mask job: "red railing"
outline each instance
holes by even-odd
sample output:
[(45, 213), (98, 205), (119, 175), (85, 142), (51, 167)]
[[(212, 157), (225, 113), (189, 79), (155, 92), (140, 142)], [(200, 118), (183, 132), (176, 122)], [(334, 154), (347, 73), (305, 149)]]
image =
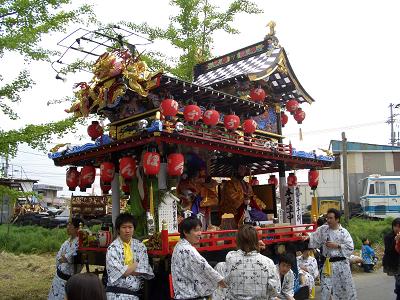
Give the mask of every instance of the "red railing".
[[(195, 137), (199, 137), (206, 141), (221, 141), (227, 143), (236, 145), (240, 145), (252, 147), (261, 148), (268, 151), (274, 152), (278, 152), (283, 154), (292, 155), (292, 147), (293, 146), (274, 142), (268, 138), (264, 135), (260, 134), (245, 135), (241, 135), (235, 132), (229, 132), (225, 131), (225, 129), (217, 127), (211, 128), (205, 128), (204, 126), (194, 125), (185, 125), (184, 129), (178, 133), (181, 135), (185, 135)], [(167, 122), (164, 126), (163, 130), (169, 133), (175, 131), (175, 125)]]
[[(263, 241), (266, 245), (277, 243), (301, 241), (303, 236), (308, 233), (316, 230), (316, 224), (304, 224), (300, 225), (279, 226), (273, 227), (257, 228), (259, 235), (259, 239)], [(199, 244), (196, 248), (199, 252), (206, 251), (215, 251), (227, 249), (236, 249), (236, 234), (237, 230), (223, 230), (219, 231), (211, 231), (203, 232)], [(178, 242), (175, 240), (171, 242), (170, 237), (175, 237), (180, 235), (177, 233), (169, 235), (167, 230), (162, 230), (161, 234), (162, 248), (161, 250), (148, 250), (149, 255), (158, 256), (164, 256), (172, 254), (174, 246)]]

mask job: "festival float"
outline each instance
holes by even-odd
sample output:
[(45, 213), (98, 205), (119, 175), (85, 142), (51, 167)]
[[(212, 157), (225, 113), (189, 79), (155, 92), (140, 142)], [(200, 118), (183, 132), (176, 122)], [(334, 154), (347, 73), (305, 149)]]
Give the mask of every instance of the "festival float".
[[(204, 233), (197, 250), (211, 262), (223, 261), (227, 252), (236, 248), (235, 231), (239, 223), (251, 223), (259, 226), (259, 234), (272, 256), (286, 247), (289, 252), (301, 246), (302, 234), (316, 230), (316, 224), (303, 224), (296, 170), (309, 169), (309, 185), (315, 190), (318, 184), (318, 169), (329, 167), (334, 162), (332, 157), (297, 150), (292, 144), (283, 142), (282, 128), (288, 121), (300, 124), (305, 120), (304, 107), (314, 102), (295, 76), (285, 51), (280, 45), (271, 22), (269, 34), (260, 42), (199, 64), (194, 69), (194, 82), (187, 82), (159, 70), (150, 69), (132, 44), (125, 43), (120, 35), (118, 39), (108, 38), (116, 45), (98, 57), (92, 68), (92, 81), (76, 83), (76, 102), (66, 111), (78, 117), (96, 119), (88, 128), (88, 134), (92, 141), (81, 145), (58, 150), (48, 154), (56, 166), (69, 166), (66, 176), (67, 185), (72, 190), (79, 187), (83, 190), (92, 186), (97, 168), (103, 196), (111, 193), (113, 221), (119, 213), (122, 193), (129, 196), (127, 209), (137, 220), (135, 235), (147, 245), (149, 256), (157, 278), (148, 284), (158, 286), (147, 290), (147, 299), (165, 299), (170, 296), (169, 263), (174, 246), (179, 239), (178, 228), (180, 219), (188, 215), (195, 215), (202, 220)], [(79, 255), (80, 263), (104, 265), (106, 248), (111, 239), (111, 234), (103, 231), (94, 236), (82, 229), (80, 235)], [(80, 36), (77, 40), (95, 41), (97, 31)], [(257, 175), (269, 174), (268, 184), (259, 185)], [(71, 45), (70, 49), (89, 52)], [(313, 222), (317, 216), (313, 212)], [(104, 128), (102, 122), (108, 123)]]

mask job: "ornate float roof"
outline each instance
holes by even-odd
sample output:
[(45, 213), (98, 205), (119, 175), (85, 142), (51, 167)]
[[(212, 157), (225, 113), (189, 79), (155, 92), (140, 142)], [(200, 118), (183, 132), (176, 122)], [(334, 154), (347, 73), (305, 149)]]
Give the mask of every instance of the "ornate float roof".
[(279, 45), (275, 36), (268, 35), (263, 41), (216, 58), (197, 65), (194, 70), (195, 84), (206, 86), (219, 89), (226, 85), (239, 80), (261, 81), (268, 86), (275, 99), (283, 102), (288, 99), (295, 98), (300, 102), (306, 102), (310, 103), (314, 101), (301, 85), (296, 76), (290, 64), (284, 48)]

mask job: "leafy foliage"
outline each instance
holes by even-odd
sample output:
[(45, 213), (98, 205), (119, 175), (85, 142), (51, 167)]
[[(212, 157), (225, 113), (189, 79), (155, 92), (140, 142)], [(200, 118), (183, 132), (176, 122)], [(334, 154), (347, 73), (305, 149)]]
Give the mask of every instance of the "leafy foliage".
[(347, 226), (345, 226), (353, 238), (355, 249), (361, 249), (362, 244), (361, 240), (364, 238), (368, 238), (372, 244), (383, 245), (383, 236), (391, 230), (391, 224), (393, 220), (392, 218), (387, 218), (383, 220), (370, 220), (359, 218), (352, 218)]
[(207, 0), (171, 0), (170, 5), (178, 7), (178, 13), (174, 16), (170, 16), (170, 22), (167, 28), (152, 27), (147, 23), (137, 24), (130, 22), (123, 22), (123, 24), (138, 32), (148, 35), (151, 40), (166, 40), (170, 42), (172, 46), (183, 51), (178, 59), (176, 65), (172, 66), (166, 60), (155, 53), (149, 53), (147, 60), (163, 65), (166, 70), (181, 78), (191, 81), (193, 76), (192, 72), (194, 65), (210, 58), (213, 41), (213, 34), (221, 29), (228, 34), (237, 34), (239, 32), (232, 24), (236, 15), (240, 13), (257, 14), (263, 12), (255, 4), (247, 0), (236, 0), (230, 3), (226, 10), (220, 11), (218, 7), (212, 4)]
[[(26, 61), (35, 60), (42, 60), (49, 61), (50, 56), (56, 52), (41, 47), (40, 42), (45, 34), (53, 32), (64, 31), (66, 25), (72, 22), (81, 22), (83, 15), (89, 16), (88, 21), (93, 21), (92, 12), (90, 6), (84, 5), (75, 9), (70, 9), (66, 10), (66, 5), (71, 4), (71, 0), (7, 0), (1, 1), (0, 8), (0, 58), (4, 58), (5, 52), (19, 53)], [(21, 100), (18, 94), (32, 87), (34, 83), (27, 70), (22, 70), (16, 78), (11, 81), (0, 86), (0, 108), (3, 113), (13, 119), (17, 118), (17, 115), (5, 101), (18, 102)], [(3, 82), (3, 78), (0, 74), (0, 82)]]
[(56, 122), (38, 125), (26, 125), (24, 128), (16, 130), (4, 131), (0, 130), (0, 154), (4, 155), (8, 155), (14, 157), (17, 153), (18, 148), (19, 144), (24, 143), (29, 144), (32, 148), (40, 150), (45, 151), (47, 143), (54, 134), (60, 137), (68, 132), (74, 132), (77, 121), (77, 118), (71, 117), (64, 120), (58, 121)]

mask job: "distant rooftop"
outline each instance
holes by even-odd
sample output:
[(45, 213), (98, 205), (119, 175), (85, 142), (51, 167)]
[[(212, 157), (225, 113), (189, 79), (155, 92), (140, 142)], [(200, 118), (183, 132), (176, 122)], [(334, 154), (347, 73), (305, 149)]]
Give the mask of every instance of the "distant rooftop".
[[(347, 151), (350, 152), (400, 152), (400, 146), (383, 145), (375, 144), (364, 143), (354, 142), (347, 142)], [(336, 140), (331, 140), (330, 145), (333, 153), (338, 153), (342, 152), (342, 141)]]
[(63, 189), (63, 187), (61, 186), (50, 185), (44, 184), (36, 184), (33, 186), (33, 190), (35, 191), (42, 190), (51, 190), (62, 191)]

